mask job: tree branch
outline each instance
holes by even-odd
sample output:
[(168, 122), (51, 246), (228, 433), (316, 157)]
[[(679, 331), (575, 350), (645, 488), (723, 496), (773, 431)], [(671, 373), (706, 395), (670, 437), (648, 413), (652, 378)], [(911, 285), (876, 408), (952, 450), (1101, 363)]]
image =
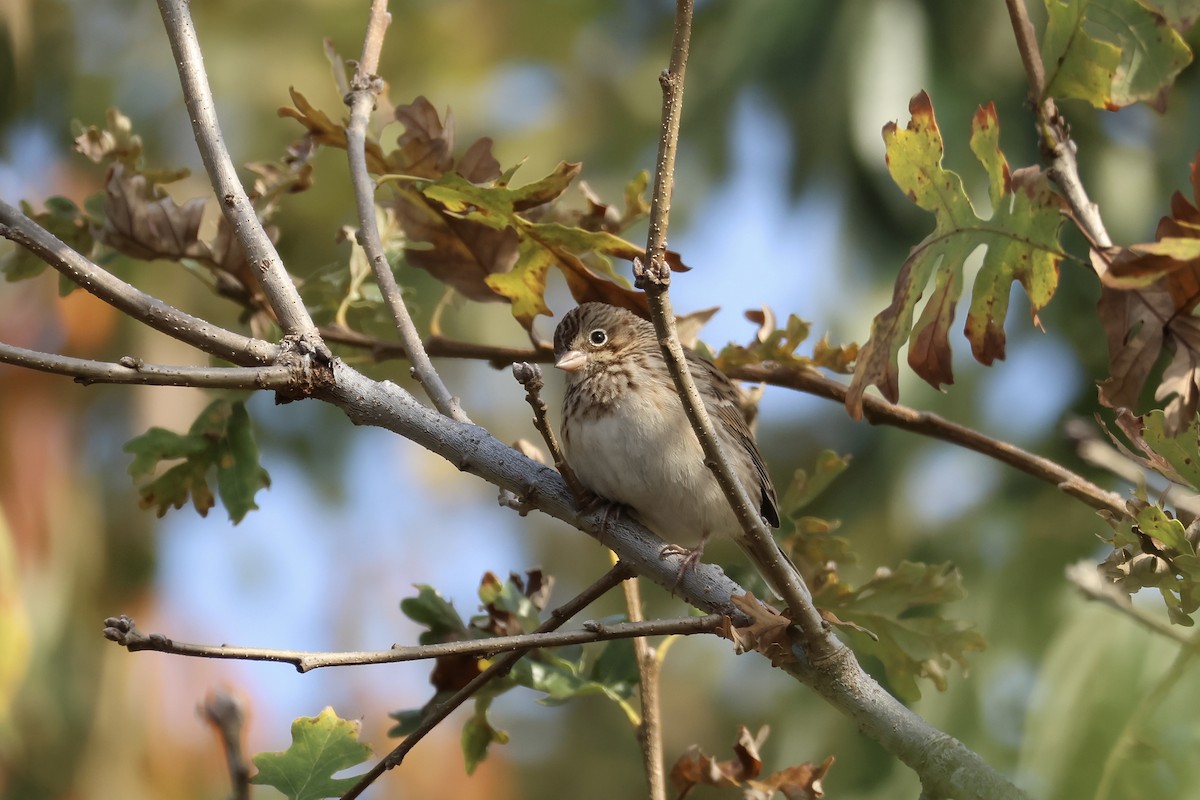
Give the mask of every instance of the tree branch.
[(189, 657), (288, 663), (302, 674), (319, 668), (407, 662), (455, 656), (472, 655), (489, 658), (498, 653), (556, 647), (610, 640), (677, 634), (715, 633), (726, 616), (719, 614), (710, 614), (706, 616), (620, 623), (583, 622), (583, 630), (526, 634), (415, 646), (395, 646), (381, 651), (358, 651), (333, 653), (184, 643), (156, 633), (146, 634), (137, 629), (133, 620), (125, 615), (105, 619), (105, 636), (131, 652), (151, 651)]
[[(447, 459), (454, 465), (522, 498), (526, 504), (582, 530), (618, 553), (621, 563), (707, 612), (729, 615), (735, 627), (749, 623), (731, 599), (746, 592), (714, 565), (701, 563), (679, 575), (680, 557), (659, 558), (664, 541), (628, 518), (608, 519), (602, 510), (580, 512), (559, 473), (522, 455), (477, 426), (454, 421), (421, 404), (393, 383), (374, 382), (341, 362), (334, 361), (334, 385), (317, 390), (316, 396), (340, 407), (354, 423), (386, 428)], [(915, 771), (925, 785), (950, 787), (941, 795), (967, 799), (1026, 797), (978, 756), (955, 739), (937, 730), (886, 692), (863, 671), (848, 648), (839, 646), (830, 657), (812, 662), (802, 650), (786, 669), (850, 718), (870, 737)]]
[[(921, 411), (901, 404), (892, 404), (872, 394), (864, 397), (864, 415), (871, 424), (890, 426), (966, 448), (1010, 466), (1039, 480), (1052, 484), (1068, 495), (1094, 508), (1116, 511), (1125, 508), (1124, 501), (1118, 493), (1107, 491), (1093, 482), (1053, 461), (930, 412)], [(813, 369), (767, 362), (734, 366), (723, 371), (734, 379), (792, 389), (844, 405), (846, 387)], [(428, 341), (429, 354), (435, 357), (460, 358), (482, 360), (498, 368), (507, 367), (513, 362), (550, 363), (554, 360), (551, 348), (507, 348), (438, 338)], [(403, 348), (366, 335), (340, 328), (323, 330), (326, 340), (369, 349), (377, 359), (405, 358)]]
[[(666, 800), (666, 788), (664, 756), (663, 729), (660, 700), (661, 662), (655, 649), (645, 637), (634, 639), (633, 645), (639, 676), (638, 688), (640, 701), (641, 719), (637, 732), (649, 789), (649, 800)], [(639, 582), (636, 576), (622, 584), (625, 597), (628, 618), (631, 624), (643, 623), (644, 617)], [(720, 620), (726, 619), (718, 615), (709, 615)]]
[(634, 268), (638, 286), (646, 292), (659, 344), (688, 418), (703, 450), (708, 464), (740, 523), (744, 534), (738, 540), (762, 574), (788, 605), (792, 619), (799, 625), (813, 656), (821, 657), (842, 647), (830, 634), (797, 570), (784, 556), (745, 490), (734, 474), (688, 368), (675, 326), (675, 316), (669, 298), (670, 271), (665, 259), (668, 220), (673, 184), (673, 175), (691, 30), (693, 0), (677, 0), (670, 66), (659, 79), (664, 93), (659, 147), (649, 221), (646, 264), (635, 261)]
[(1037, 127), (1041, 141), (1043, 160), (1047, 163), (1050, 176), (1059, 186), (1071, 209), (1076, 222), (1095, 248), (1102, 250), (1112, 247), (1112, 241), (1101, 218), (1098, 206), (1090, 201), (1079, 175), (1075, 144), (1070, 138), (1068, 125), (1057, 109), (1054, 99), (1046, 96), (1045, 76), (1042, 58), (1034, 29), (1029, 19), (1024, 0), (1005, 0), (1022, 62), (1026, 71), (1037, 116)]
[(85, 384), (102, 383), (255, 390), (287, 390), (296, 386), (297, 380), (296, 373), (291, 367), (279, 365), (256, 367), (183, 367), (147, 364), (136, 358), (125, 356), (117, 363), (82, 359), (31, 350), (0, 342), (0, 362), (45, 372), (73, 377), (77, 383)]
[[(489, 682), (506, 674), (519, 659), (525, 655), (525, 651), (510, 651), (497, 659), (486, 669), (434, 710), (413, 733), (409, 734), (396, 748), (370, 770), (343, 796), (341, 800), (352, 800), (360, 795), (382, 773), (400, 764), (409, 751), (426, 735), (452, 712)], [(540, 625), (535, 633), (543, 634), (552, 632), (610, 590), (633, 574), (625, 564), (618, 562), (603, 576), (574, 598), (553, 611), (548, 619)]]
[(281, 350), (274, 344), (238, 334), (191, 315), (137, 289), (88, 260), (12, 206), (0, 200), (0, 235), (23, 246), (79, 286), (120, 311), (152, 328), (202, 351), (236, 364), (245, 365), (273, 363)]
[(347, 153), (359, 218), (358, 240), (368, 258), (384, 300), (390, 310), (404, 350), (412, 366), (411, 372), (439, 411), (460, 422), (470, 422), (457, 399), (449, 392), (426, 353), (384, 251), (378, 229), (374, 196), (375, 184), (369, 173), (366, 156), (366, 128), (383, 81), (376, 75), (385, 30), (390, 21), (386, 0), (372, 0), (370, 14), (361, 57), (357, 65), (346, 101), (350, 108), (350, 118), (346, 127)]
[(218, 195), (222, 211), (255, 272), (266, 297), (286, 333), (320, 342), (316, 329), (293, 281), (287, 272), (273, 244), (267, 235), (239, 179), (223, 139), (190, 12), (188, 0), (158, 0), (158, 5), (179, 73), (184, 100), (188, 109), (197, 145), (211, 183)]
[[(873, 424), (884, 424), (964, 447), (1001, 462), (1042, 481), (1052, 484), (1068, 495), (1098, 510), (1109, 510), (1121, 515), (1126, 513), (1125, 500), (1117, 493), (1108, 491), (1054, 461), (931, 413), (896, 404), (872, 395), (865, 395), (864, 400), (864, 417)], [(730, 377), (788, 387), (843, 404), (847, 390), (845, 386), (821, 375), (814, 370), (760, 364), (743, 366), (729, 370)]]

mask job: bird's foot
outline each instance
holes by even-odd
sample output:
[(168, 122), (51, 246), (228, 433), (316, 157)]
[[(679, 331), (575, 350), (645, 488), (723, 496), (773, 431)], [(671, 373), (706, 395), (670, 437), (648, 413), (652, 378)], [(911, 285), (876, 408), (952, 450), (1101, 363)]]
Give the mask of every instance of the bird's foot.
[(705, 541), (701, 542), (695, 549), (688, 549), (676, 544), (667, 544), (662, 547), (659, 553), (659, 559), (663, 560), (670, 556), (683, 556), (683, 560), (678, 568), (675, 578), (670, 587), (671, 595), (675, 594), (676, 590), (688, 571), (694, 570), (701, 560), (703, 554)]

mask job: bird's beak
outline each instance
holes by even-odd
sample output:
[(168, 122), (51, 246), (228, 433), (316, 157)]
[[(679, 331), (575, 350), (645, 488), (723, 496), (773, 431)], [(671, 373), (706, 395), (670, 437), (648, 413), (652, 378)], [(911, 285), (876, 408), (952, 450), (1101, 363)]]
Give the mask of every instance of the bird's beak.
[(587, 359), (587, 355), (583, 351), (577, 350), (570, 350), (566, 352), (556, 361), (555, 366), (567, 372), (574, 372), (584, 365)]

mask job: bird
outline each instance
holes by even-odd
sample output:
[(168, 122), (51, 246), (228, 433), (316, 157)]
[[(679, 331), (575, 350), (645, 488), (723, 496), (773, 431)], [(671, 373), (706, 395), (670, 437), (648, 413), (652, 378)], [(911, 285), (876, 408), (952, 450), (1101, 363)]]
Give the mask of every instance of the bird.
[[(700, 560), (706, 543), (713, 534), (727, 534), (743, 545), (742, 527), (709, 467), (697, 437), (687, 417), (663, 356), (653, 324), (625, 308), (589, 301), (567, 312), (556, 328), (554, 338), (555, 366), (566, 373), (567, 383), (562, 412), (561, 437), (565, 460), (583, 487), (609, 503), (629, 510), (636, 519), (669, 543), (660, 555), (687, 554), (675, 583)], [(776, 492), (740, 402), (743, 392), (709, 360), (685, 348), (688, 367), (734, 474), (772, 528), (780, 525)]]

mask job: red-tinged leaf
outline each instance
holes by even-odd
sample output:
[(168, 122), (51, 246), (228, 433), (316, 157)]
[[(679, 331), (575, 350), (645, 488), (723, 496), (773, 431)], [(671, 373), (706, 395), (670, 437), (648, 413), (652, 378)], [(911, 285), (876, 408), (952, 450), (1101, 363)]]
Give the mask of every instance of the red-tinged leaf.
[(501, 174), (500, 164), (492, 153), (493, 140), (489, 137), (483, 137), (472, 144), (459, 160), (455, 168), (456, 172), (472, 183), (484, 183), (497, 180)]
[(1191, 52), (1182, 38), (1159, 13), (1138, 0), (1046, 0), (1048, 19), (1041, 49), (1046, 69), (1045, 97), (1083, 99), (1098, 108), (1114, 110), (1139, 102), (1147, 102), (1160, 110), (1165, 109), (1165, 95), (1176, 75), (1191, 62)]
[[(899, 398), (897, 358), (900, 347), (909, 341), (909, 365), (936, 389), (953, 381), (948, 333), (961, 290), (965, 260), (978, 248), (985, 248), (984, 261), (974, 285), (965, 331), (976, 359), (987, 365), (1005, 356), (1004, 324), (1011, 282), (1020, 281), (1030, 298), (1034, 321), (1057, 287), (1059, 265), (1064, 254), (1057, 240), (1061, 223), (1061, 199), (1052, 191), (1045, 175), (1035, 170), (1020, 170), (1012, 174), (998, 144), (999, 131), (994, 106), (979, 109), (973, 118), (971, 148), (989, 175), (993, 214), (987, 221), (976, 216), (958, 175), (942, 168), (943, 143), (929, 98), (923, 91), (910, 101), (911, 120), (905, 130), (890, 122), (884, 129), (888, 168), (897, 184), (915, 204), (935, 215), (935, 230), (910, 252), (897, 277), (891, 304), (874, 318), (869, 341), (861, 348), (845, 405), (854, 417), (861, 417), (863, 392), (874, 384), (891, 403)], [(932, 278), (935, 290), (914, 327), (913, 314)]]
[(511, 191), (511, 208), (517, 212), (526, 211), (558, 199), (580, 173), (582, 168), (582, 163), (560, 162), (551, 173), (539, 180)]

